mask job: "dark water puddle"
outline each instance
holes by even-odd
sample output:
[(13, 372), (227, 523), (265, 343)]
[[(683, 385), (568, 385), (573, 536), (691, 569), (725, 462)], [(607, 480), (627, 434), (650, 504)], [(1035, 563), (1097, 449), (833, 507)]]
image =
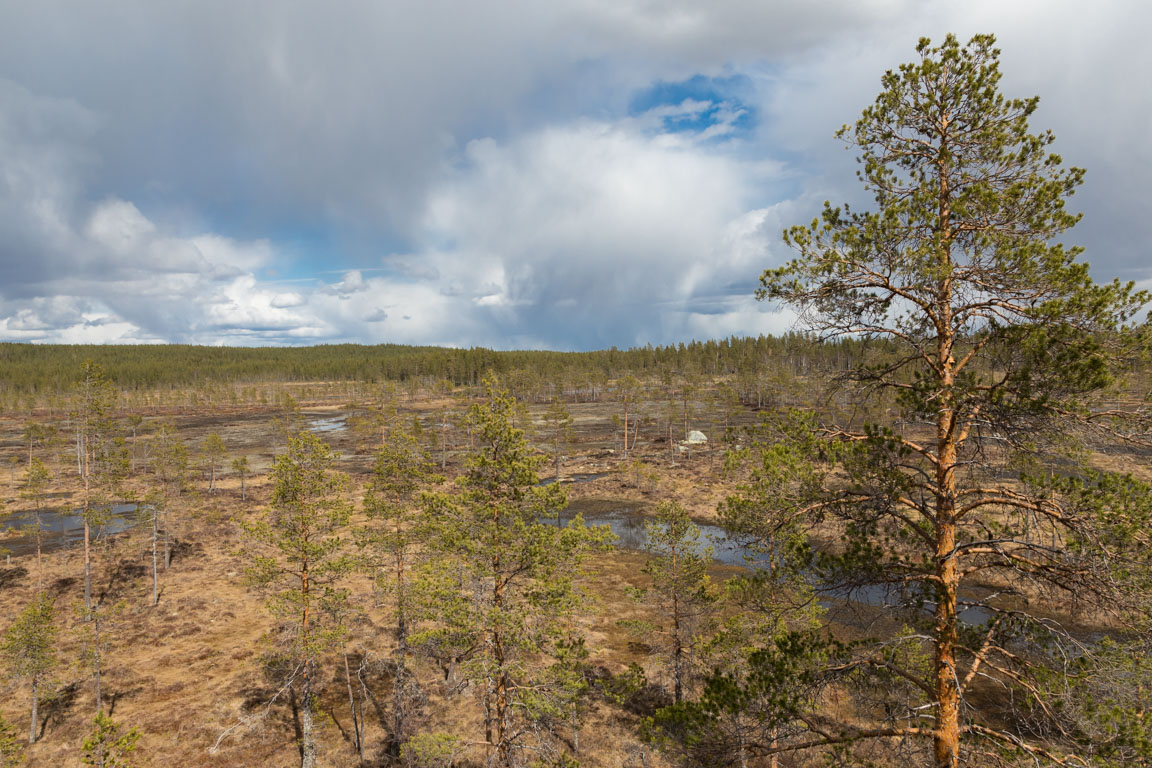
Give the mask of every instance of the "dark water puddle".
[[(560, 519), (565, 523), (579, 513), (587, 525), (608, 526), (617, 537), (617, 546), (628, 551), (644, 551), (647, 541), (645, 523), (654, 519), (643, 513), (642, 506), (634, 502), (597, 499), (580, 499), (570, 503)], [(748, 548), (738, 538), (719, 526), (697, 523), (701, 533), (700, 546), (712, 546), (713, 558), (717, 563), (751, 569), (768, 563), (768, 555)], [(868, 584), (861, 587), (817, 590), (826, 608), (834, 608), (841, 604), (876, 607), (892, 607), (900, 605), (898, 590), (877, 584)], [(992, 618), (992, 611), (980, 606), (972, 606), (959, 609), (960, 622), (970, 625), (984, 624)], [(963, 595), (962, 599), (975, 600), (972, 595)]]
[[(559, 482), (562, 484), (590, 482), (612, 474), (609, 472), (599, 472), (597, 473), (579, 473), (568, 475), (561, 475)], [(555, 476), (539, 481), (538, 485), (544, 486), (557, 482)]]
[[(47, 508), (40, 511), (42, 551), (46, 553), (69, 548), (83, 541), (83, 518), (79, 509), (65, 508)], [(36, 513), (32, 510), (22, 510), (0, 517), (0, 528), (7, 532), (0, 539), (0, 548), (13, 556), (34, 554), (36, 550)], [(120, 503), (111, 506), (104, 515), (100, 525), (93, 526), (92, 537), (114, 535), (128, 530), (140, 522), (137, 503)]]
[(317, 434), (345, 432), (347, 428), (346, 417), (342, 415), (338, 416), (326, 417), (316, 417), (308, 419), (308, 430)]

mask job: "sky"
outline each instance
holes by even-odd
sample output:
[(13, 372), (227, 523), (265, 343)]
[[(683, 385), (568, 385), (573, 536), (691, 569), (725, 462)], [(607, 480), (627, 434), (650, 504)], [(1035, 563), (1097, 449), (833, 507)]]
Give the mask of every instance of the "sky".
[(285, 0), (0, 1), (0, 342), (285, 345), (355, 342), (584, 350), (789, 331), (796, 321), (788, 311), (753, 299), (760, 272), (792, 258), (779, 233), (814, 218), (824, 201), (864, 203), (851, 154), (833, 135), (876, 98), (884, 71), (914, 58), (917, 38), (993, 33), (1001, 49), (1002, 91), (1009, 96), (1041, 96), (1031, 127), (1053, 130), (1064, 162), (1088, 169), (1085, 183), (1070, 203), (1085, 218), (1063, 240), (1083, 246), (1096, 280), (1128, 279), (1152, 287), (1147, 211), (1152, 164), (1151, 3), (1132, 1), (937, 0), (392, 0), (312, 2)]

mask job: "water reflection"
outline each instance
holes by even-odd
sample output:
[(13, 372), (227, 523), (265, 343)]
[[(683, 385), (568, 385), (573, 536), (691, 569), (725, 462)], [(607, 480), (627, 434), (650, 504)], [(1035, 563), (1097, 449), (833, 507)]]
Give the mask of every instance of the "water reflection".
[(346, 417), (342, 415), (338, 416), (311, 418), (308, 422), (308, 430), (314, 433), (320, 434), (332, 432), (344, 432), (347, 428)]
[[(47, 508), (40, 511), (42, 549), (44, 553), (69, 548), (83, 541), (83, 518), (80, 509), (66, 508)], [(34, 554), (36, 550), (36, 512), (30, 509), (11, 513), (0, 518), (0, 527), (9, 533), (0, 539), (0, 547), (13, 556)], [(140, 519), (137, 503), (120, 503), (111, 506), (100, 525), (93, 527), (93, 536), (106, 536), (124, 532), (138, 523)]]
[[(579, 473), (562, 476), (560, 481), (562, 484), (571, 483), (579, 483), (590, 482), (600, 478), (607, 476), (612, 473), (604, 472), (597, 473)], [(556, 482), (556, 478), (553, 476), (540, 481), (538, 485), (544, 486), (552, 484)]]
[[(647, 540), (645, 521), (654, 519), (643, 515), (637, 505), (626, 501), (608, 501), (600, 499), (580, 499), (570, 503), (562, 518), (562, 523), (570, 520), (577, 514), (581, 514), (587, 525), (608, 526), (617, 537), (617, 547), (631, 551), (643, 551)], [(727, 565), (752, 568), (768, 562), (768, 555), (748, 548), (738, 538), (719, 526), (698, 523), (702, 545), (712, 545), (714, 561)], [(832, 607), (832, 601), (877, 607), (896, 607), (901, 605), (903, 596), (899, 589), (881, 584), (868, 584), (852, 588), (816, 589), (826, 599), (822, 601), (826, 607)], [(959, 610), (958, 615), (962, 623), (973, 625), (983, 624), (991, 618), (992, 612), (980, 606), (970, 606)], [(927, 603), (924, 608), (930, 611), (935, 607)]]

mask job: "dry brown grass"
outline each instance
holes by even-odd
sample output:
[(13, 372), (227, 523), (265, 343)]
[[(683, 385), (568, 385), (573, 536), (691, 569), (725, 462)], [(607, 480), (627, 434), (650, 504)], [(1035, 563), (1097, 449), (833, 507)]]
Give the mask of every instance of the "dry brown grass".
[[(219, 431), (232, 455), (248, 455), (255, 473), (247, 480), (248, 502), (242, 503), (227, 461), (217, 494), (193, 496), (173, 525), (180, 541), (170, 570), (163, 574), (160, 605), (150, 608), (150, 559), (142, 533), (119, 538), (97, 556), (94, 584), (106, 605), (122, 603), (124, 608), (109, 626), (104, 684), (105, 704), (116, 720), (141, 729), (139, 766), (295, 766), (299, 761), (291, 702), (282, 697), (268, 711), (268, 716), (232, 730), (214, 754), (208, 751), (226, 730), (259, 713), (278, 688), (265, 672), (263, 657), (272, 623), (260, 596), (244, 586), (240, 531), (233, 521), (262, 508), (267, 499), (276, 412), (267, 408), (168, 413), (190, 447), (198, 446), (208, 432)], [(570, 498), (601, 498), (637, 502), (640, 509), (662, 499), (678, 499), (699, 522), (715, 522), (717, 505), (733, 488), (733, 480), (722, 475), (719, 458), (702, 451), (672, 461), (655, 428), (645, 428), (630, 458), (656, 471), (655, 482), (640, 481), (622, 456), (611, 452), (614, 437), (610, 419), (618, 405), (607, 402), (569, 405), (578, 427), (573, 456), (564, 463), (563, 474), (606, 473), (593, 481), (566, 485)], [(73, 608), (82, 596), (82, 558), (74, 549), (47, 557), (47, 586), (56, 599), (61, 628), (59, 685), (62, 695), (49, 709), (43, 740), (29, 750), (30, 766), (74, 766), (95, 707), (91, 677), (78, 663), (83, 647), (82, 624)], [(641, 664), (654, 682), (665, 675), (651, 649), (620, 626), (621, 619), (651, 618), (649, 609), (631, 599), (628, 588), (643, 585), (642, 554), (619, 552), (596, 557), (587, 585), (595, 600), (594, 610), (580, 620), (598, 675), (619, 674), (633, 662)], [(581, 765), (594, 768), (640, 766), (639, 714), (599, 698), (590, 711), (582, 737)], [(320, 762), (328, 766), (356, 766), (342, 658), (332, 657), (321, 673)], [(421, 668), (429, 693), (426, 729), (449, 731), (470, 742), (483, 736), (479, 704), (474, 691), (444, 691), (437, 669)], [(365, 616), (356, 622), (348, 649), (386, 656), (393, 648), (386, 612), (374, 607), (369, 585), (362, 579), (354, 587)], [(0, 629), (31, 598), (35, 582), (35, 557), (22, 557), (0, 570)], [(367, 707), (368, 764), (379, 764), (384, 746), (391, 682), (386, 672), (371, 677), (377, 705)], [(360, 474), (370, 465), (367, 451), (357, 449), (352, 434), (324, 434), (346, 457), (341, 468)], [(26, 723), (26, 692), (9, 684), (0, 710), (12, 723)], [(7, 498), (16, 499), (24, 468), (2, 466), (0, 484)], [(20, 452), (17, 422), (0, 424), (0, 446), (5, 456)], [(406, 419), (418, 412), (426, 418), (449, 401), (425, 399), (405, 403)], [(53, 491), (66, 497), (79, 489), (65, 462)], [(457, 433), (449, 471), (458, 466), (467, 438)], [(1131, 468), (1131, 456), (1100, 456), (1110, 468)], [(334, 406), (313, 404), (307, 411), (330, 416)], [(836, 628), (846, 638), (860, 633), (850, 622)], [(644, 764), (657, 768), (664, 763), (647, 749)], [(483, 752), (474, 746), (464, 763), (476, 764)], [(736, 569), (716, 568), (714, 576), (724, 579)]]
[[(171, 569), (161, 575), (160, 605), (151, 608), (150, 550), (143, 532), (118, 537), (99, 551), (95, 562), (94, 591), (104, 607), (120, 604), (119, 613), (108, 621), (103, 687), (105, 707), (119, 723), (140, 728), (139, 766), (292, 766), (298, 763), (292, 705), (284, 696), (268, 710), (268, 716), (232, 730), (214, 754), (209, 751), (225, 730), (259, 714), (277, 687), (265, 674), (262, 660), (272, 622), (260, 597), (243, 584), (242, 536), (232, 519), (260, 509), (269, 491), (266, 481), (249, 484), (249, 502), (243, 505), (231, 484), (181, 515)], [(89, 671), (80, 666), (85, 628), (74, 608), (82, 598), (82, 555), (76, 549), (47, 555), (45, 583), (56, 601), (60, 631), (58, 680), (62, 695), (49, 709), (43, 739), (28, 750), (29, 766), (74, 765), (95, 710), (94, 687)], [(593, 582), (598, 610), (581, 619), (595, 654), (590, 661), (606, 675), (621, 672), (632, 660), (653, 666), (647, 654), (616, 624), (620, 618), (641, 616), (646, 611), (625, 593), (638, 582), (641, 556), (618, 554), (596, 558)], [(635, 734), (638, 717), (603, 701), (595, 703), (582, 736), (582, 765), (618, 768), (631, 764), (628, 753), (642, 749)], [(356, 765), (342, 658), (332, 657), (321, 673), (320, 764)], [(479, 741), (483, 733), (478, 702), (472, 691), (450, 694), (442, 690), (436, 669), (421, 669), (430, 694), (426, 727), (456, 733), (466, 740)], [(357, 623), (348, 647), (386, 656), (393, 646), (385, 613), (375, 608), (366, 579), (356, 584), (357, 601), (366, 613)], [(35, 585), (35, 557), (14, 558), (0, 597), (0, 613), (11, 617), (32, 597)], [(372, 678), (377, 707), (369, 706), (367, 730), (369, 765), (383, 757), (391, 682), (385, 673)], [(11, 722), (26, 722), (25, 693), (14, 689), (0, 709)], [(469, 757), (479, 760), (480, 748), (473, 748)]]

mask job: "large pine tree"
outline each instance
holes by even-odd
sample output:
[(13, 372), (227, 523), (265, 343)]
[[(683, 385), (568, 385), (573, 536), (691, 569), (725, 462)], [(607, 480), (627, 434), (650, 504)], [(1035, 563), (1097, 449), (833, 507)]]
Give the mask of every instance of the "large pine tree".
[[(799, 675), (773, 716), (774, 742), (758, 745), (762, 755), (811, 748), (863, 749), (866, 743), (938, 768), (1013, 762), (1015, 754), (1059, 764), (1067, 753), (1103, 754), (1108, 745), (1085, 743), (1083, 727), (1066, 719), (1049, 660), (1087, 654), (1059, 612), (1088, 601), (1114, 615), (1127, 599), (1116, 568), (1130, 567), (1149, 512), (1130, 478), (1106, 478), (1088, 467), (1078, 440), (1093, 432), (1121, 436), (1130, 432), (1114, 402), (1105, 404), (1143, 333), (1131, 323), (1149, 297), (1130, 285), (1094, 283), (1078, 249), (1063, 246), (1057, 238), (1079, 219), (1064, 206), (1084, 175), (1050, 152), (1053, 134), (1028, 129), (1038, 99), (1008, 99), (999, 92), (998, 54), (992, 36), (976, 36), (965, 46), (949, 35), (939, 47), (921, 40), (917, 60), (885, 74), (877, 101), (838, 136), (859, 151), (860, 176), (876, 207), (862, 212), (827, 205), (819, 219), (784, 233), (800, 258), (763, 274), (760, 296), (790, 306), (817, 337), (882, 339), (882, 353), (851, 363), (837, 382), (872, 413), (891, 413), (894, 422), (862, 426), (801, 416), (781, 420), (760, 472), (759, 504), (733, 506), (728, 524), (766, 539), (804, 527), (813, 535), (809, 568), (829, 590), (862, 589), (895, 613), (893, 629), (872, 642), (811, 652), (802, 672), (783, 663), (781, 654), (763, 654), (762, 694), (780, 689), (779, 673)], [(857, 682), (855, 712), (827, 708), (821, 690)]]

